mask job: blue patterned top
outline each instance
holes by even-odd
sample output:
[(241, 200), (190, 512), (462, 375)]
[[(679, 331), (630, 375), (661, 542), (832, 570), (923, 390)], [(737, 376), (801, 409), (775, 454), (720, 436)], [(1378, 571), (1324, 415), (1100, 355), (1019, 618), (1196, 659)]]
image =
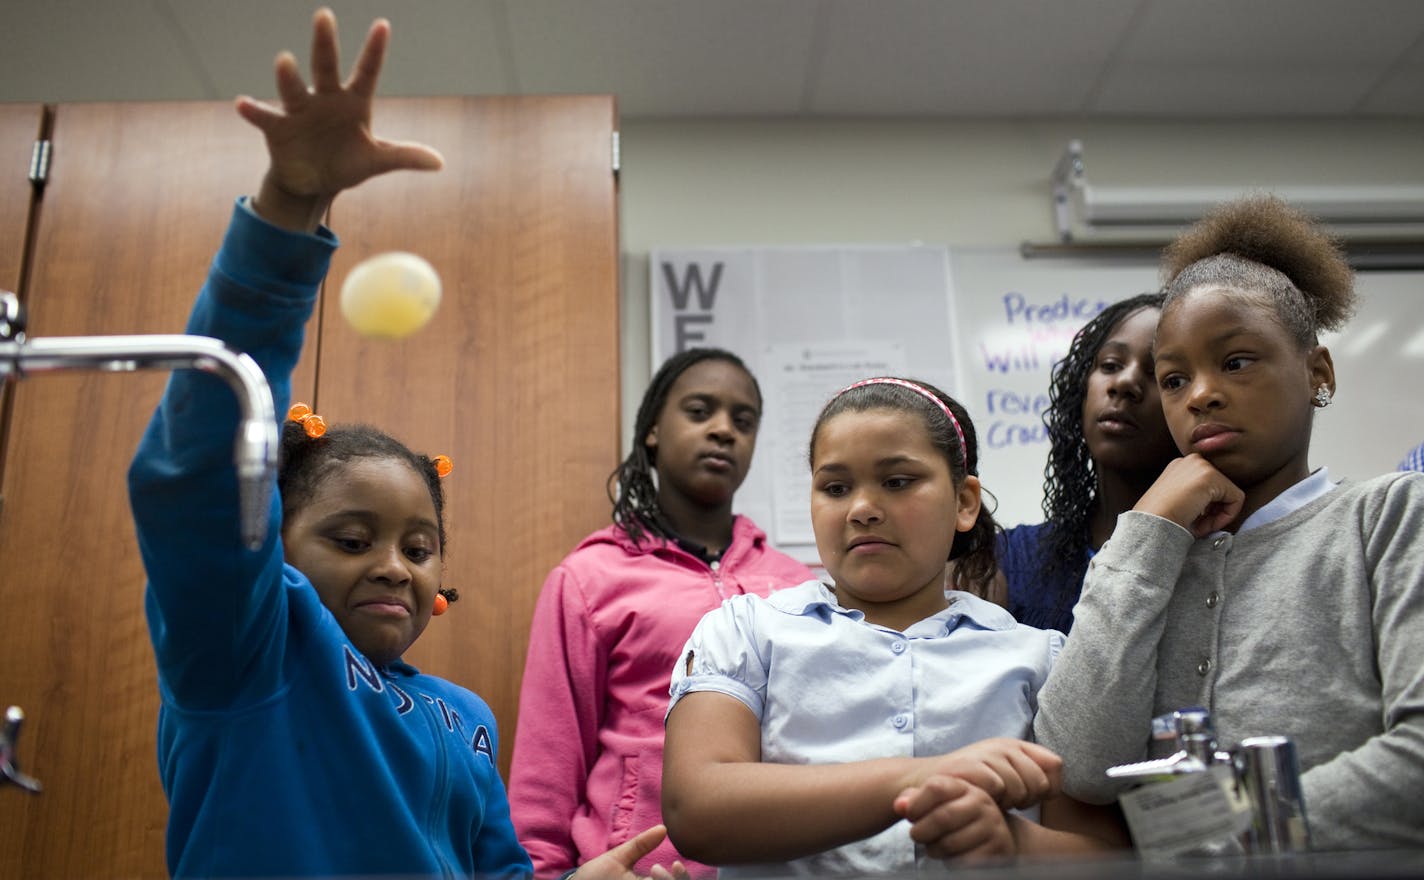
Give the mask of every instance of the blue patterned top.
[(1047, 541), (1050, 523), (1013, 526), (1001, 533), (997, 544), (998, 564), (1006, 579), (1008, 590), (1008, 609), (1019, 622), (1032, 626), (1069, 633), (1073, 623), (1072, 611), (1081, 590), (1083, 573), (1093, 552), (1084, 542), (1078, 576), (1062, 571), (1050, 582), (1043, 582), (1039, 575), (1044, 543)]

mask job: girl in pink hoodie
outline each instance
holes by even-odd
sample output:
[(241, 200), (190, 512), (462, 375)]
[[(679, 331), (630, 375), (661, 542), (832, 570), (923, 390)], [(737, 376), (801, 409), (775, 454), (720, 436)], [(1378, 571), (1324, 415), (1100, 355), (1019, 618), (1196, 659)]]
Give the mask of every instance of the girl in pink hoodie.
[[(617, 486), (611, 525), (588, 536), (549, 574), (534, 613), (514, 744), (510, 785), (512, 813), (519, 839), (530, 853), (537, 877), (558, 876), (661, 820), (663, 720), (668, 705), (670, 669), (699, 619), (728, 597), (745, 593), (762, 595), (812, 578), (807, 567), (767, 545), (766, 534), (749, 519), (732, 514), (733, 496), (750, 469), (763, 404), (758, 383), (738, 357), (724, 350), (705, 348), (678, 353), (661, 366), (645, 392), (635, 421), (635, 447), (609, 480)], [(640, 873), (681, 858), (666, 841), (635, 867)], [(693, 877), (711, 877), (714, 869), (684, 860)]]

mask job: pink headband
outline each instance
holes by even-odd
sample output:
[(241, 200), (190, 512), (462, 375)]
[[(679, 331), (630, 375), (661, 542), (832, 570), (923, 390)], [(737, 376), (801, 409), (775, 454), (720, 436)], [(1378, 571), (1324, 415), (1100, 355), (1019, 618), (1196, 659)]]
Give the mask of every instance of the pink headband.
[(958, 421), (944, 401), (925, 387), (909, 381), (893, 377), (875, 377), (856, 382), (842, 389), (834, 396), (837, 397), (853, 389), (871, 385), (895, 385), (912, 391), (934, 404), (947, 418), (954, 429), (960, 444), (961, 464), (968, 473), (967, 456), (967, 447), (962, 429)]

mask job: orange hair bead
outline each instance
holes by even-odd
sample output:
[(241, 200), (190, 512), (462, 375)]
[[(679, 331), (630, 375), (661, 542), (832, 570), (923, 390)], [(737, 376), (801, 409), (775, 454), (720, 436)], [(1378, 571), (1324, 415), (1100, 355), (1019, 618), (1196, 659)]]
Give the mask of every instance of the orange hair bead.
[(444, 455), (438, 455), (434, 457), (433, 462), (437, 475), (442, 478), (449, 475), (453, 469), (453, 463), (451, 459)]
[(443, 614), (448, 610), (449, 602), (445, 596), (437, 593), (434, 599), (432, 613), (435, 617)]
[(287, 418), (300, 424), (309, 438), (318, 438), (326, 434), (327, 426), (323, 418), (312, 411), (308, 405), (299, 402), (291, 405), (288, 411)]

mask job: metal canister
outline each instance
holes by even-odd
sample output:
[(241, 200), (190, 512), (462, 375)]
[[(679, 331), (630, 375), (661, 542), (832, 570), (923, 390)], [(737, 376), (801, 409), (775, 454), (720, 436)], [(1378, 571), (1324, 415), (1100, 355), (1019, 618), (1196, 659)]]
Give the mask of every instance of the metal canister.
[(1236, 752), (1238, 777), (1252, 806), (1253, 824), (1247, 835), (1248, 847), (1252, 853), (1275, 854), (1306, 852), (1309, 848), (1309, 830), (1301, 784), (1297, 752), (1294, 744), (1289, 738), (1281, 736), (1262, 736), (1244, 739)]

